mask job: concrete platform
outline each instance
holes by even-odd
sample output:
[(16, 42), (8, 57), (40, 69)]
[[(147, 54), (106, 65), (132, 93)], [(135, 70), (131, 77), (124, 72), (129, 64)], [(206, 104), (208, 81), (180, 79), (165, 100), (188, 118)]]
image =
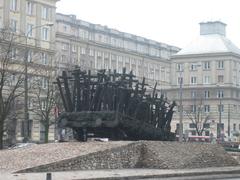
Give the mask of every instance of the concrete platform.
[[(211, 168), (189, 169), (160, 170), (161, 169), (137, 169), (105, 170), (95, 170), (75, 171), (53, 172), (52, 175), (52, 180), (87, 180), (94, 179), (98, 180), (103, 179), (125, 179), (158, 178), (182, 177), (206, 175), (212, 175), (216, 174), (219, 175), (223, 174), (227, 175), (240, 174), (240, 166), (233, 167), (225, 167)], [(13, 174), (1, 172), (0, 180), (46, 180), (46, 173), (25, 173)]]

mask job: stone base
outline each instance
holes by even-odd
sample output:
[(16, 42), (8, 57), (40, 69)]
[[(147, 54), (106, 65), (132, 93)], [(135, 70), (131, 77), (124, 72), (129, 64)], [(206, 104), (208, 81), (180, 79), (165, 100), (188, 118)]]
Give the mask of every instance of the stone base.
[(116, 169), (139, 168), (175, 169), (198, 168), (232, 166), (238, 165), (238, 162), (234, 159), (227, 153), (225, 151), (222, 146), (215, 144), (193, 143), (166, 142), (162, 141), (138, 141), (119, 147), (96, 152), (56, 162), (49, 164), (34, 167), (22, 170), (17, 172), (37, 172), (58, 171), (81, 170), (85, 170), (92, 169), (90, 170), (101, 169)]

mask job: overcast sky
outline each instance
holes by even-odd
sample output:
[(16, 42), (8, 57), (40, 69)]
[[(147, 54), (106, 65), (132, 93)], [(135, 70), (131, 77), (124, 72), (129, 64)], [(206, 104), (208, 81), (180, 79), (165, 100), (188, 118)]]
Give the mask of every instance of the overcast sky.
[(111, 28), (121, 31), (141, 36), (161, 42), (177, 46), (182, 48), (188, 44), (192, 40), (199, 35), (199, 22), (219, 20), (227, 24), (227, 37), (240, 48), (240, 0), (61, 0), (57, 4), (57, 12), (68, 14), (75, 14), (80, 19), (96, 24), (106, 25)]

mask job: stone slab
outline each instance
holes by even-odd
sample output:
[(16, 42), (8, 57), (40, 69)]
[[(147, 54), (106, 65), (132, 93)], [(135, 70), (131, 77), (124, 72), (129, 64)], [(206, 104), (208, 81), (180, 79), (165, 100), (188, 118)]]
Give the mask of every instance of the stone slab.
[[(190, 169), (177, 169), (171, 170), (149, 169), (124, 169), (118, 170), (120, 169), (104, 170), (94, 170), (76, 171), (54, 172), (52, 174), (52, 179), (63, 180), (91, 180), (96, 179), (94, 180), (112, 179), (110, 180), (117, 179), (128, 179), (151, 178), (155, 178), (178, 177), (184, 177), (198, 175), (229, 174), (240, 174), (240, 166), (236, 166), (234, 167), (222, 167)], [(1, 173), (0, 180), (42, 180), (46, 179), (46, 173), (21, 173), (15, 174), (5, 173)]]

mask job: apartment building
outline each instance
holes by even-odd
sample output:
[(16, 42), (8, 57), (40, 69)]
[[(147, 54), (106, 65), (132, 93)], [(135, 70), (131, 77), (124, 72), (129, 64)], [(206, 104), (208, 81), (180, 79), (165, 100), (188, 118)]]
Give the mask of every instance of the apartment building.
[[(43, 90), (46, 86), (48, 77), (48, 73), (52, 65), (52, 60), (55, 54), (55, 28), (53, 25), (55, 24), (56, 8), (56, 2), (59, 0), (0, 0), (0, 29), (6, 29), (15, 34), (14, 45), (11, 49), (14, 62), (23, 65), (25, 58), (27, 58), (28, 74), (28, 86), (30, 86), (33, 79), (37, 78), (41, 80)], [(40, 118), (32, 111), (35, 107), (33, 102), (35, 101), (34, 93), (29, 90), (28, 105), (28, 118), (29, 138), (34, 141), (43, 140), (44, 128), (40, 122)], [(24, 98), (22, 97), (18, 102), (21, 109), (22, 113), (18, 112), (17, 123), (18, 121), (17, 130), (17, 136), (20, 141), (24, 135), (23, 128), (25, 118), (23, 114)], [(50, 139), (53, 139), (53, 128), (51, 128)], [(44, 104), (44, 94), (42, 97), (42, 104)], [(24, 56), (27, 51), (27, 57)], [(33, 72), (29, 71), (33, 70)]]
[(169, 60), (170, 56), (178, 52), (180, 48), (166, 44), (147, 39), (142, 37), (112, 29), (98, 24), (94, 24), (77, 19), (75, 15), (66, 15), (57, 13), (56, 18), (56, 40), (57, 58), (60, 69), (71, 66), (78, 65), (83, 68), (96, 70), (99, 69), (115, 69), (120, 73), (125, 66), (128, 73), (131, 69), (138, 78), (146, 77), (148, 83), (153, 84), (157, 80), (159, 88), (165, 88), (170, 86), (170, 69), (171, 65)]
[[(171, 88), (168, 92), (168, 96), (171, 97), (179, 102), (180, 98), (180, 94), (182, 91), (183, 116), (183, 132), (188, 135), (197, 135), (195, 126), (191, 119), (190, 114), (193, 116), (201, 116), (198, 122), (197, 126), (200, 126), (200, 120), (204, 121), (207, 118), (204, 124), (205, 128), (203, 135), (209, 136), (210, 134), (216, 137), (222, 136), (231, 137), (236, 133), (240, 131), (240, 123), (239, 119), (240, 105), (240, 99), (239, 95), (240, 91), (240, 51), (230, 40), (226, 38), (226, 24), (218, 21), (208, 22), (200, 23), (200, 36), (195, 39), (188, 45), (176, 54), (171, 57), (171, 76), (170, 80), (171, 84)], [(179, 126), (179, 113), (174, 113), (173, 130)], [(180, 84), (182, 84), (182, 90), (180, 88)]]

